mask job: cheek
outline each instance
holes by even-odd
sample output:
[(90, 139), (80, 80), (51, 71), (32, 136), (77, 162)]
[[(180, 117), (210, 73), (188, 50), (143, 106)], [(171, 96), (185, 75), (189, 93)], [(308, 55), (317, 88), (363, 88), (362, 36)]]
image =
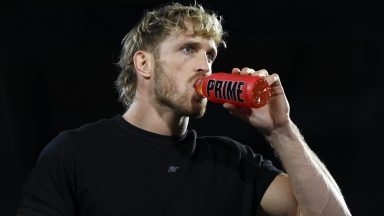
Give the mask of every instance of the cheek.
[(182, 92), (186, 92), (191, 91), (191, 88), (193, 88), (193, 83), (191, 83), (191, 78), (189, 74), (187, 73), (191, 71), (191, 66), (189, 65), (187, 60), (180, 57), (174, 56), (167, 58), (172, 60), (168, 61), (160, 61), (163, 70), (168, 76), (178, 91)]
[(164, 69), (166, 68), (173, 71), (176, 70), (181, 70), (186, 68), (188, 64), (188, 59), (182, 56), (178, 55), (164, 55), (164, 58), (160, 59), (160, 63), (161, 63)]
[(178, 91), (183, 92), (185, 92), (187, 88), (187, 86), (186, 81), (182, 78), (184, 77), (174, 77), (174, 83), (178, 90)]

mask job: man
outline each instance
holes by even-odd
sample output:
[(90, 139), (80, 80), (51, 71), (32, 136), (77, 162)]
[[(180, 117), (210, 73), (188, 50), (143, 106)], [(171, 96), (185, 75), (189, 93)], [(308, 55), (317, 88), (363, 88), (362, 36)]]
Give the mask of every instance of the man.
[(128, 110), (122, 115), (85, 125), (77, 129), (63, 132), (50, 142), (40, 155), (38, 162), (25, 186), (23, 199), (18, 214), (23, 215), (265, 215), (350, 215), (339, 188), (325, 167), (308, 147), (289, 115), (289, 106), (277, 73), (270, 76), (266, 70), (255, 71), (249, 68), (235, 68), (231, 71), (246, 76), (262, 76), (270, 83), (273, 95), (268, 104), (258, 109), (239, 108), (227, 103), (222, 106), (231, 113), (248, 122), (262, 133), (278, 155), (287, 173), (277, 169), (260, 155), (252, 152), (251, 148), (225, 137), (197, 137), (196, 132), (187, 129), (189, 117), (202, 117), (205, 111), (207, 100), (196, 93), (193, 86), (197, 79), (212, 73), (211, 67), (217, 55), (217, 46), (224, 44), (222, 27), (216, 15), (205, 11), (200, 5), (188, 6), (172, 4), (147, 13), (138, 25), (130, 31), (124, 39), (124, 44), (119, 63), (122, 69), (116, 83), (122, 101)]

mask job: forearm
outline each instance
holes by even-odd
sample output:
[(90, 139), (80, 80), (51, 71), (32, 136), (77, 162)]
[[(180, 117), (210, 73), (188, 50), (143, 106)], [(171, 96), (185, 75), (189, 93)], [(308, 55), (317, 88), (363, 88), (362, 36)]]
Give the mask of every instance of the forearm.
[(350, 215), (350, 214), (340, 191), (336, 183), (324, 165), (312, 151), (305, 142), (296, 126), (291, 122), (290, 124), (275, 130), (266, 136), (267, 139), (279, 157), (290, 179), (292, 189), (301, 211), (303, 215)]

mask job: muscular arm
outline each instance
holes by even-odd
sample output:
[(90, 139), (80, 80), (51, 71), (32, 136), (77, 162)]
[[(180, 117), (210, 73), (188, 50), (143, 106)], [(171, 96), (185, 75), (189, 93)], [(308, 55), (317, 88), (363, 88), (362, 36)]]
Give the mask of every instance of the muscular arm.
[(298, 212), (305, 216), (310, 215), (351, 215), (345, 203), (338, 186), (324, 165), (312, 151), (305, 142), (296, 126), (291, 122), (285, 126), (277, 129), (266, 137), (275, 151), (279, 156), (284, 167), (287, 172), (288, 176), (278, 176), (272, 183), (263, 198), (261, 205), (265, 211), (272, 215), (299, 215)]
[(263, 77), (267, 80), (271, 87), (271, 97), (267, 105), (257, 109), (251, 109), (236, 107), (230, 104), (224, 104), (231, 114), (235, 115), (246, 121), (263, 133), (267, 140), (271, 145), (279, 157), (288, 175), (279, 175), (271, 184), (267, 190), (261, 202), (262, 208), (270, 215), (279, 215), (328, 216), (332, 215), (343, 216), (351, 215), (336, 183), (323, 164), (312, 151), (306, 143), (297, 128), (290, 119), (290, 107), (278, 75), (276, 74), (269, 75), (266, 70), (255, 71), (245, 67), (241, 71), (237, 68), (233, 68), (232, 73), (239, 73), (243, 75), (254, 75)]

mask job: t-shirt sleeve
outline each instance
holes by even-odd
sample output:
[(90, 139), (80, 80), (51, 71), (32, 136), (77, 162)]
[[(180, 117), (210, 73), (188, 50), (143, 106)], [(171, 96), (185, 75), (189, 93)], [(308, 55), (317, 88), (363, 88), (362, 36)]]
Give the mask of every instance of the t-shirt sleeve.
[(244, 161), (245, 165), (246, 172), (251, 173), (253, 181), (252, 180), (254, 191), (255, 208), (260, 208), (260, 203), (265, 193), (269, 186), (277, 175), (284, 172), (275, 167), (270, 160), (264, 159), (262, 155), (254, 153), (250, 146), (240, 144), (241, 146), (242, 157)]
[(75, 215), (76, 202), (74, 197), (75, 191), (75, 161), (72, 153), (70, 150), (70, 143), (65, 133), (61, 133), (46, 146), (40, 154), (36, 164), (31, 173), (24, 186), (22, 198), (17, 214), (23, 216), (40, 216), (47, 215), (52, 216)]

